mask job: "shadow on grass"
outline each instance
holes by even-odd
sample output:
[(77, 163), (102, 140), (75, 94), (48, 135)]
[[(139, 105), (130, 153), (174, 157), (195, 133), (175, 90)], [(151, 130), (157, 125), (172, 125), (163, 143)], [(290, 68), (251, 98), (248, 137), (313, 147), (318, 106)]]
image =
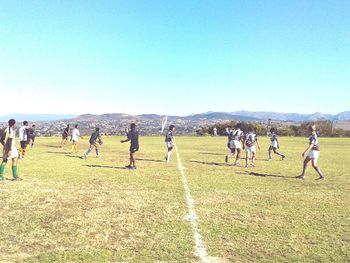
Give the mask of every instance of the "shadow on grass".
[(190, 160), (190, 162), (195, 163), (207, 165), (216, 166), (229, 166), (225, 163), (209, 162), (199, 161), (194, 160)]
[(61, 148), (62, 148), (62, 146), (52, 145), (45, 145), (45, 147), (52, 148), (58, 148), (56, 149)]
[(61, 152), (47, 151), (47, 153), (54, 154), (60, 154), (64, 155), (71, 154), (71, 152)]
[(103, 168), (116, 169), (120, 169), (125, 170), (128, 168), (124, 167), (109, 166), (99, 165), (90, 165), (89, 165), (86, 164), (81, 166), (85, 166), (91, 168)]
[(254, 172), (250, 172), (246, 171), (247, 172), (237, 172), (237, 174), (247, 175), (261, 177), (271, 177), (278, 178), (291, 179), (295, 179), (295, 177), (290, 176), (286, 176), (270, 174)]
[(66, 157), (80, 159), (84, 159), (82, 158), (84, 157), (75, 155), (69, 154), (67, 155), (66, 156)]
[(204, 152), (200, 152), (197, 154), (204, 155), (210, 155), (221, 156), (225, 156), (225, 154), (221, 153), (216, 153)]
[(161, 160), (150, 159), (140, 158), (135, 159), (138, 161), (156, 162), (165, 162)]

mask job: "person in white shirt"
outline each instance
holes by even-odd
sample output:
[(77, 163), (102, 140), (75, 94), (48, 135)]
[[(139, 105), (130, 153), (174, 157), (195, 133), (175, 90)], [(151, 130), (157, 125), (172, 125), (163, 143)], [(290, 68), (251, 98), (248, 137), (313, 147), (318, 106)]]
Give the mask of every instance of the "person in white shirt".
[(72, 152), (73, 152), (77, 153), (78, 151), (78, 147), (77, 143), (80, 137), (80, 133), (78, 127), (78, 125), (75, 125), (74, 130), (73, 128), (71, 137), (72, 145)]
[(9, 159), (13, 160), (12, 161), (12, 167), (13, 181), (21, 180), (22, 179), (18, 177), (17, 168), (18, 151), (16, 147), (15, 138), (16, 132), (15, 130), (16, 126), (16, 122), (14, 119), (10, 119), (8, 122), (9, 127), (4, 131), (0, 138), (0, 142), (3, 146), (3, 159), (0, 168), (0, 181), (2, 181), (6, 178), (4, 178), (5, 171), (5, 167)]
[(324, 180), (325, 178), (322, 172), (318, 166), (317, 163), (319, 157), (320, 151), (320, 149), (315, 125), (313, 125), (309, 127), (310, 136), (309, 139), (309, 145), (306, 149), (302, 154), (302, 157), (305, 157), (303, 164), (303, 169), (301, 175), (300, 175), (295, 178), (304, 180), (307, 167), (309, 162), (311, 161), (313, 167), (316, 172), (318, 173), (319, 177), (319, 178), (315, 180)]
[(271, 143), (269, 148), (268, 151), (268, 161), (271, 161), (272, 159), (272, 152), (273, 152), (281, 157), (283, 161), (286, 157), (283, 153), (279, 152), (278, 150), (280, 147), (276, 130), (275, 128), (271, 128), (269, 133), (268, 135), (270, 138)]
[(251, 164), (254, 168), (255, 164), (256, 152), (256, 145), (260, 151), (260, 146), (258, 141), (258, 137), (255, 130), (254, 129), (250, 129), (248, 133), (245, 137), (246, 153), (246, 163), (245, 167), (248, 167), (248, 159), (250, 158), (250, 154), (252, 154), (251, 159)]
[(27, 146), (28, 144), (28, 134), (29, 130), (28, 121), (24, 121), (23, 123), (23, 127), (22, 125), (19, 130), (20, 146), (21, 146), (19, 155), (19, 159), (23, 159), (25, 155)]

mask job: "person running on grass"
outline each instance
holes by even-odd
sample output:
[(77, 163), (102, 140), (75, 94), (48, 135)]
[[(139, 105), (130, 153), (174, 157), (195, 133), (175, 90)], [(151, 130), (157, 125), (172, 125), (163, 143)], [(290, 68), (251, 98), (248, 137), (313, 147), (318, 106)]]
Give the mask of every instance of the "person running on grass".
[(256, 145), (260, 151), (260, 146), (259, 144), (257, 135), (255, 129), (250, 129), (245, 139), (246, 151), (246, 163), (245, 167), (248, 167), (248, 160), (250, 157), (250, 153), (251, 155), (251, 164), (254, 168), (255, 165), (256, 151)]
[(68, 124), (66, 128), (64, 130), (62, 134), (62, 136), (61, 147), (64, 143), (65, 145), (68, 139), (70, 125)]
[(169, 163), (173, 148), (174, 148), (174, 138), (175, 126), (170, 124), (169, 129), (165, 137), (166, 147), (167, 145), (167, 151), (165, 159), (166, 159), (167, 163)]
[[(231, 131), (229, 135), (230, 147), (231, 153), (225, 157), (225, 162), (228, 163), (228, 159), (229, 157), (233, 157), (236, 151), (237, 151), (237, 153), (234, 165), (236, 166), (240, 166), (239, 161), (241, 155), (242, 143), (245, 143), (244, 142), (244, 135), (243, 131), (241, 129), (241, 125), (242, 124), (238, 123), (235, 128), (237, 128), (235, 130)], [(244, 144), (243, 145), (243, 151), (245, 148)]]
[(86, 159), (90, 152), (95, 148), (96, 156), (97, 157), (99, 157), (99, 146), (103, 144), (99, 130), (99, 128), (96, 128), (94, 132), (92, 134), (89, 140), (90, 146), (86, 153), (84, 154), (83, 158)]
[(71, 139), (72, 143), (72, 152), (73, 152), (77, 153), (78, 151), (78, 147), (77, 143), (80, 137), (80, 133), (78, 127), (77, 123), (72, 131)]
[(320, 150), (318, 142), (317, 134), (315, 125), (313, 125), (309, 127), (310, 136), (309, 139), (309, 145), (307, 149), (302, 153), (302, 157), (305, 157), (305, 156), (308, 151), (308, 154), (305, 159), (304, 160), (303, 165), (303, 169), (301, 175), (300, 175), (295, 178), (304, 180), (307, 167), (309, 162), (311, 161), (314, 169), (318, 174), (319, 178), (315, 180), (324, 180), (325, 178), (319, 167), (317, 165), (318, 157), (319, 159)]
[(130, 141), (130, 161), (129, 165), (126, 166), (126, 168), (131, 169), (136, 169), (135, 154), (139, 149), (139, 134), (137, 130), (136, 131), (136, 126), (133, 122), (130, 126), (131, 131), (128, 131), (126, 140), (121, 140), (121, 143), (124, 143)]
[(22, 125), (19, 130), (20, 146), (21, 146), (19, 155), (19, 159), (24, 159), (29, 139), (29, 129), (30, 129), (28, 125), (28, 121), (24, 121), (23, 123), (23, 127)]
[(285, 155), (278, 151), (277, 149), (281, 148), (280, 147), (277, 135), (276, 130), (275, 128), (271, 128), (268, 137), (269, 135), (271, 143), (268, 151), (268, 161), (271, 161), (272, 159), (272, 152), (273, 152), (281, 157), (283, 161), (285, 159)]
[(1, 136), (0, 141), (3, 146), (3, 159), (0, 168), (0, 179), (1, 181), (5, 179), (4, 177), (5, 171), (5, 167), (9, 159), (12, 160), (12, 172), (13, 176), (12, 181), (23, 180), (18, 176), (17, 169), (18, 151), (16, 147), (15, 138), (15, 133), (16, 122), (14, 119), (10, 119), (8, 122), (9, 127), (5, 129), (5, 130)]

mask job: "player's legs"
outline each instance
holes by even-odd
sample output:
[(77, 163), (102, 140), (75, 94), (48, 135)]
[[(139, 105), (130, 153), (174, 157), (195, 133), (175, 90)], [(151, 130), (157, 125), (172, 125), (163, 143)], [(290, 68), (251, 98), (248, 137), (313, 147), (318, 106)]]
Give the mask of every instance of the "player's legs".
[(273, 150), (274, 153), (282, 157), (282, 161), (285, 157), (285, 155), (278, 151), (276, 147), (274, 147)]
[(255, 166), (256, 152), (257, 151), (252, 151), (252, 156), (251, 163), (252, 161), (252, 166)]
[(92, 150), (94, 146), (93, 144), (90, 144), (90, 146), (87, 151), (84, 155), (84, 158), (88, 158), (87, 157)]
[(99, 157), (99, 148), (98, 144), (96, 144), (94, 145), (95, 149), (96, 157)]
[(130, 151), (130, 163), (128, 167), (129, 168), (136, 168), (135, 153), (135, 151)]
[(272, 154), (273, 148), (271, 145), (268, 149), (268, 159), (269, 161), (272, 160)]
[(13, 179), (11, 180), (21, 180), (18, 176), (17, 162), (17, 158), (13, 158), (12, 161), (12, 171)]
[(247, 146), (246, 153), (246, 159), (245, 157), (246, 162), (245, 167), (248, 167), (248, 160), (250, 157), (250, 151)]
[(0, 166), (0, 179), (1, 181), (4, 180), (5, 168), (5, 167), (7, 163), (7, 159), (5, 158), (4, 157)]
[(233, 157), (235, 153), (236, 149), (234, 148), (230, 148), (229, 146), (230, 151), (229, 152), (225, 157), (225, 163), (228, 163), (229, 158)]
[(313, 158), (315, 159), (312, 159), (312, 165), (316, 172), (318, 173), (319, 177), (318, 179), (322, 179), (321, 180), (325, 178), (319, 167), (317, 165), (317, 160), (318, 162), (317, 158)]
[(169, 147), (166, 155), (166, 160), (169, 164), (171, 156), (173, 148), (171, 147)]
[(241, 154), (241, 149), (239, 148), (235, 149), (237, 150), (237, 153), (234, 165), (239, 165), (239, 161)]
[(295, 178), (300, 179), (305, 179), (305, 175), (307, 168), (308, 163), (312, 160), (311, 159), (308, 155), (304, 160), (303, 164), (303, 168), (302, 173), (298, 176)]

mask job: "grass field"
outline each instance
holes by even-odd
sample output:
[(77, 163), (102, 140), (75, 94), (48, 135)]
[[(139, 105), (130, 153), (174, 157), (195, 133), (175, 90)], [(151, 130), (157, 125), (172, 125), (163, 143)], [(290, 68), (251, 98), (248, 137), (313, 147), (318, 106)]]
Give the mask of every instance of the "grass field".
[[(18, 182), (6, 181), (0, 183), (0, 262), (198, 262), (192, 230), (187, 217), (188, 208), (175, 153), (170, 164), (164, 163), (165, 147), (162, 137), (142, 137), (137, 170), (123, 170), (128, 161), (128, 145), (119, 143), (120, 137), (104, 138), (100, 159), (92, 152), (87, 160), (79, 159), (88, 147), (86, 138), (79, 143), (80, 154), (69, 154), (70, 145), (59, 149), (60, 138), (38, 138), (35, 148), (28, 151), (26, 159), (19, 162), (19, 174), (25, 180)], [(310, 166), (305, 182), (292, 178), (300, 173), (302, 161), (301, 153), (307, 146), (307, 138), (280, 138), (281, 149), (287, 156), (287, 160), (283, 161), (276, 157), (272, 162), (267, 162), (268, 138), (261, 138), (262, 151), (258, 151), (258, 159), (254, 168), (226, 166), (223, 159), (226, 152), (226, 138), (200, 137), (177, 137), (177, 144), (187, 180), (195, 204), (200, 232), (209, 256), (208, 262), (350, 262), (350, 139), (334, 139), (320, 138), (321, 152), (319, 164), (326, 177), (326, 181), (315, 181), (317, 176)], [(9, 164), (6, 171), (7, 178), (11, 177)]]

